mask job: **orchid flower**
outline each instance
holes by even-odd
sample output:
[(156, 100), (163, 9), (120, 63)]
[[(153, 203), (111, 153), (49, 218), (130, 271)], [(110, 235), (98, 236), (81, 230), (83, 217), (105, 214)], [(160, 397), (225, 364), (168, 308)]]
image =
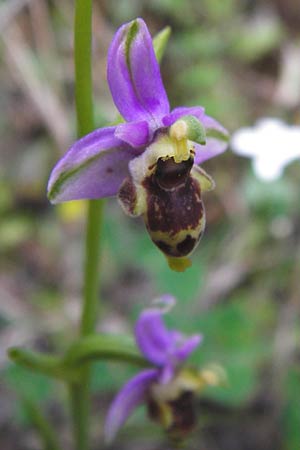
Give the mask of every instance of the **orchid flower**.
[(115, 105), (126, 122), (98, 129), (74, 143), (64, 156), (58, 161), (51, 174), (48, 186), (48, 195), (51, 202), (56, 203), (79, 199), (97, 199), (105, 197), (119, 195), (120, 203), (128, 214), (134, 216), (142, 215), (153, 242), (172, 260), (182, 260), (193, 251), (200, 239), (205, 223), (201, 192), (212, 188), (214, 184), (212, 180), (198, 165), (226, 150), (229, 133), (214, 119), (206, 115), (203, 107), (178, 107), (171, 111), (166, 92), (163, 85), (150, 34), (145, 23), (141, 18), (120, 26), (113, 39), (108, 52), (107, 79)]
[(288, 125), (282, 121), (276, 118), (263, 118), (258, 121), (254, 127), (250, 128), (242, 128), (233, 134), (231, 142), (231, 147), (234, 153), (245, 157), (252, 158), (252, 163), (254, 172), (257, 177), (267, 182), (275, 180), (282, 176), (285, 167), (295, 160), (300, 160), (300, 126), (292, 125)]
[(154, 368), (148, 368), (143, 370), (126, 383), (111, 404), (107, 417), (105, 427), (105, 440), (110, 442), (135, 408), (144, 403), (147, 404), (150, 417), (158, 422), (171, 434), (177, 437), (183, 437), (195, 426), (194, 393), (207, 384), (216, 384), (216, 377), (207, 371), (197, 372), (190, 371), (182, 367), (186, 360), (201, 342), (202, 336), (198, 334), (188, 337), (176, 330), (167, 329), (161, 316), (175, 304), (174, 298), (169, 295), (165, 295), (160, 299), (161, 307), (156, 303), (150, 308), (143, 311), (137, 321), (135, 327), (135, 337), (137, 345), (144, 356)]

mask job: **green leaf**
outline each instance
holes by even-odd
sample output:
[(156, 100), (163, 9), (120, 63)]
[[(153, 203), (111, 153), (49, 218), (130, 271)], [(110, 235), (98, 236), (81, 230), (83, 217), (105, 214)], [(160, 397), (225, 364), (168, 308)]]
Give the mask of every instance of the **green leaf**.
[(168, 26), (162, 30), (158, 33), (156, 35), (153, 39), (153, 46), (157, 61), (160, 63), (163, 57), (171, 32), (171, 28)]
[(58, 357), (51, 355), (25, 349), (16, 347), (8, 349), (8, 355), (12, 361), (19, 365), (32, 371), (44, 374), (48, 376), (64, 380), (70, 381), (74, 381), (78, 378), (76, 373), (63, 366), (60, 359)]

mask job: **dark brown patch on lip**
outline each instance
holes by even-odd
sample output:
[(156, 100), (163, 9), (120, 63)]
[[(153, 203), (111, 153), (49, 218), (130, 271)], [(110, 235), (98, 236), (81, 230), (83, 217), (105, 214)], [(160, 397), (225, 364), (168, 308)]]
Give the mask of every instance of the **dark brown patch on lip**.
[(204, 210), (201, 198), (201, 193), (199, 183), (190, 176), (188, 176), (185, 183), (172, 190), (166, 190), (161, 188), (156, 181), (155, 175), (152, 175), (144, 181), (143, 185), (147, 193), (147, 211), (145, 221), (150, 233), (157, 231), (167, 232), (169, 236), (174, 236), (181, 230), (195, 229), (199, 226), (199, 222), (204, 214)]
[(176, 243), (174, 246), (170, 245), (165, 242), (161, 240), (157, 241), (154, 239), (152, 239), (154, 243), (165, 255), (173, 257), (179, 257), (186, 256), (186, 254), (184, 254), (177, 250)]
[(191, 236), (192, 235), (187, 235), (185, 239), (178, 244), (177, 243), (177, 247), (176, 247), (179, 253), (184, 256), (190, 254), (193, 249), (196, 243), (196, 239)]
[(189, 391), (184, 391), (178, 399), (168, 402), (172, 410), (173, 420), (172, 424), (168, 430), (168, 431), (173, 438), (178, 439), (183, 438), (193, 430), (196, 424), (196, 418), (195, 397), (193, 393)]
[[(189, 391), (185, 391), (177, 399), (165, 403), (170, 408), (171, 418), (171, 424), (167, 430), (170, 437), (175, 440), (180, 440), (186, 437), (194, 428), (196, 424), (196, 418), (195, 397), (193, 393)], [(164, 412), (160, 404), (151, 398), (150, 398), (147, 403), (149, 417), (153, 420), (159, 423), (163, 423), (164, 419)]]
[(162, 251), (167, 254), (171, 254), (172, 250), (171, 246), (164, 242), (165, 241), (158, 240), (160, 241), (153, 240), (153, 241), (158, 248)]
[(168, 160), (158, 159), (155, 174), (155, 179), (159, 186), (163, 189), (172, 189), (185, 182), (186, 179), (190, 172), (194, 162), (193, 158), (189, 158), (189, 159), (180, 163), (176, 163), (173, 158), (166, 159)]
[(118, 196), (118, 197), (125, 209), (127, 211), (132, 214), (133, 214), (134, 208), (136, 204), (137, 198), (136, 190), (135, 186), (133, 182), (130, 178), (126, 178), (122, 184), (119, 191)]

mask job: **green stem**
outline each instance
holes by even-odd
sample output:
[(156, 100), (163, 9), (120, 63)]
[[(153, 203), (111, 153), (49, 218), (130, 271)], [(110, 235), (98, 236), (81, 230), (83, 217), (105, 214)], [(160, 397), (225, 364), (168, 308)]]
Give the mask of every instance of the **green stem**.
[[(94, 127), (92, 92), (92, 73), (91, 50), (92, 28), (92, 0), (75, 0), (74, 48), (75, 56), (75, 91), (78, 138), (92, 131)], [(84, 279), (84, 295), (81, 320), (80, 333), (81, 337), (89, 336), (94, 331), (99, 303), (98, 295), (99, 289), (100, 259), (100, 234), (103, 217), (103, 201), (91, 200), (88, 206)], [(69, 383), (70, 390), (75, 446), (75, 450), (88, 450), (89, 445), (88, 432), (90, 401), (90, 378), (91, 366), (88, 361), (82, 369), (80, 382)], [(161, 57), (170, 32), (166, 30), (156, 41), (156, 51)]]
[(88, 209), (86, 229), (86, 238), (85, 247), (86, 251), (85, 256), (84, 279), (84, 302), (82, 310), (80, 334), (82, 336), (86, 336), (94, 332), (99, 304), (100, 266), (100, 255), (101, 249), (100, 247), (102, 223), (103, 219), (103, 208), (104, 204), (103, 200), (90, 200), (88, 203)]
[[(74, 32), (75, 72), (75, 90), (78, 136), (86, 134), (94, 129), (93, 107), (92, 96), (92, 73), (91, 50), (92, 26), (92, 0), (76, 0)], [(84, 280), (84, 294), (80, 332), (80, 336), (86, 336), (94, 331), (96, 319), (96, 314), (99, 302), (98, 296), (99, 288), (100, 258), (100, 233), (102, 222), (103, 202), (98, 200), (91, 200), (88, 205)], [(72, 411), (75, 446), (76, 450), (87, 450), (89, 446), (88, 433), (90, 401), (90, 363), (83, 369), (81, 383), (70, 385), (71, 405)]]
[(34, 402), (28, 397), (23, 397), (23, 403), (26, 409), (27, 414), (30, 420), (39, 433), (42, 443), (44, 450), (62, 450), (58, 442), (55, 431), (41, 411), (41, 408), (38, 408)]
[(91, 51), (92, 25), (92, 0), (76, 0), (75, 5), (74, 41), (75, 75), (75, 94), (76, 106), (77, 126), (78, 138), (92, 131), (94, 127), (94, 118), (92, 94), (92, 72)]

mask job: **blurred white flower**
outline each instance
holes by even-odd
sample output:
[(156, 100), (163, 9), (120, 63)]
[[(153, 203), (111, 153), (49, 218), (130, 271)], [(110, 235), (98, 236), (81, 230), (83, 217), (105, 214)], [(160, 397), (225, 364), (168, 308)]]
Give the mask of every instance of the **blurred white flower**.
[(233, 152), (239, 155), (252, 158), (253, 169), (257, 177), (266, 181), (272, 181), (278, 178), (282, 175), (285, 166), (289, 164), (296, 159), (300, 159), (300, 126), (292, 125), (288, 125), (282, 121), (276, 118), (263, 118), (258, 121), (254, 127), (250, 128), (242, 128), (233, 134), (231, 142), (231, 148)]

